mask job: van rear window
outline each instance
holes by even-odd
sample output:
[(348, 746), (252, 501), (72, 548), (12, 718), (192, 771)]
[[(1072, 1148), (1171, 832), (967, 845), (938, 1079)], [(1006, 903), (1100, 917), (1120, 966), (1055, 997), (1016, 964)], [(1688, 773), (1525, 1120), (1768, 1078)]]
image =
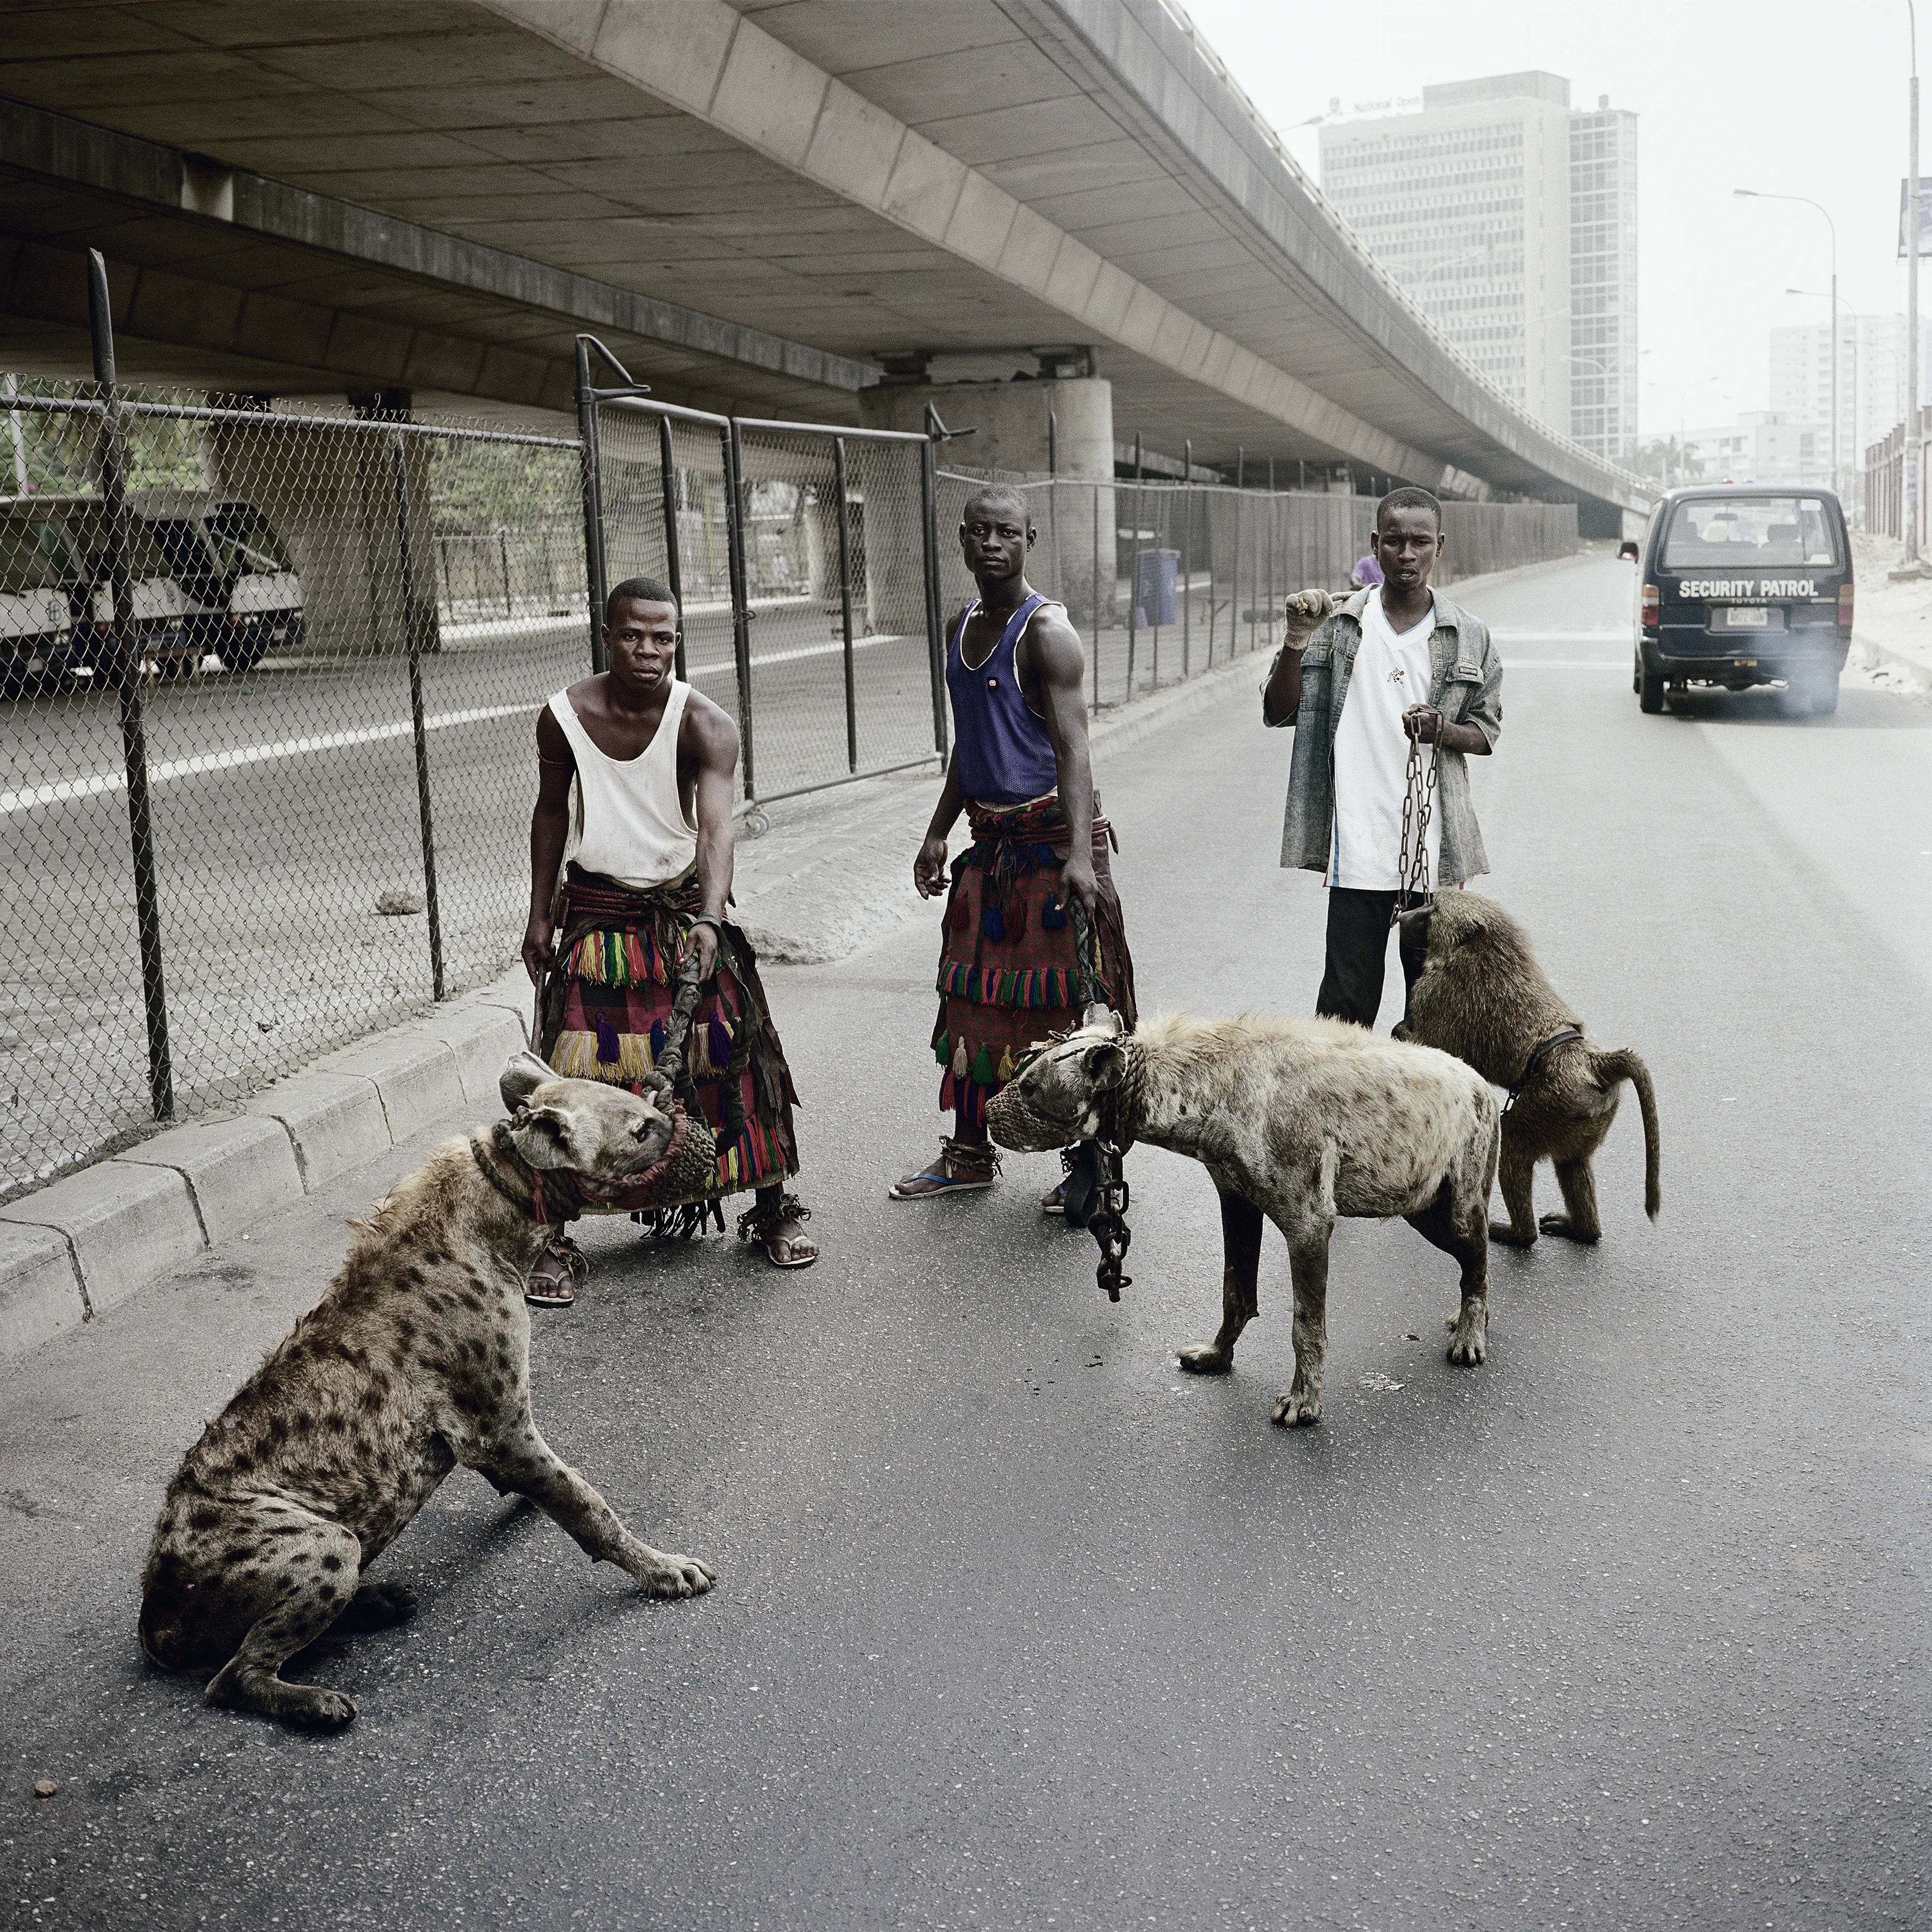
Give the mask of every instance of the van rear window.
[(1665, 568), (1835, 567), (1840, 561), (1834, 524), (1822, 499), (1802, 496), (1690, 499), (1678, 505), (1666, 538), (1662, 562)]

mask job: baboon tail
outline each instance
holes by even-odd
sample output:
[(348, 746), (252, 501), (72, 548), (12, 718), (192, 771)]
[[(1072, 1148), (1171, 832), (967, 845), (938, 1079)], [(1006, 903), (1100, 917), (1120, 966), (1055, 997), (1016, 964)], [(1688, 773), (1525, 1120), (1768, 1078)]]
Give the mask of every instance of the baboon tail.
[(1598, 1050), (1594, 1054), (1594, 1071), (1606, 1090), (1620, 1081), (1628, 1078), (1636, 1091), (1640, 1110), (1646, 1144), (1646, 1178), (1645, 1206), (1647, 1216), (1654, 1221), (1660, 1210), (1660, 1143), (1658, 1119), (1652, 1082), (1645, 1061), (1632, 1049)]

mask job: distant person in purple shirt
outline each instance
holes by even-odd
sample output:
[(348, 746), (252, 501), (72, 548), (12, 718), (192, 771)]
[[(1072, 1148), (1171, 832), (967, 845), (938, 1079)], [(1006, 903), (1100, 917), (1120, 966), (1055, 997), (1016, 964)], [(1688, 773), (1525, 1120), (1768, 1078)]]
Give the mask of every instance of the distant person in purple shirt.
[(1357, 589), (1362, 589), (1382, 586), (1385, 580), (1384, 572), (1372, 549), (1357, 561), (1352, 572), (1352, 582)]
[[(901, 1178), (889, 1191), (895, 1199), (919, 1199), (985, 1189), (993, 1183), (998, 1160), (987, 1138), (986, 1108), (1030, 1046), (1080, 1017), (1072, 902), (1084, 906), (1094, 934), (1101, 997), (1131, 1026), (1136, 1017), (1132, 964), (1108, 860), (1111, 831), (1093, 790), (1082, 684), (1084, 653), (1064, 608), (1031, 590), (1024, 568), (1037, 534), (1025, 497), (1009, 486), (987, 486), (968, 500), (959, 530), (963, 557), (978, 593), (948, 626), (946, 671), (956, 731), (946, 780), (913, 870), (922, 897), (946, 896), (933, 1050), (940, 1070), (940, 1108), (954, 1114), (955, 1130), (929, 1166)], [(974, 840), (948, 872), (948, 836), (964, 809)], [(1048, 1214), (1061, 1211), (1058, 1187), (1041, 1204)]]

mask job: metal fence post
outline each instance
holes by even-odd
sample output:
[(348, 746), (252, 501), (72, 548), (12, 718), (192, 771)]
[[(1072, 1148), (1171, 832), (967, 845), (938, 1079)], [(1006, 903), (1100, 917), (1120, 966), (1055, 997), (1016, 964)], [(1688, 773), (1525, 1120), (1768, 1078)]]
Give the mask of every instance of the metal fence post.
[(1271, 632), (1276, 604), (1275, 594), (1276, 550), (1280, 537), (1280, 505), (1275, 491), (1275, 466), (1274, 457), (1268, 458), (1268, 482), (1269, 499), (1266, 608), (1268, 614), (1264, 623)]
[(679, 633), (674, 660), (674, 674), (680, 681), (688, 681), (682, 579), (678, 514), (676, 476), (670, 418), (658, 416), (660, 464), (668, 583), (678, 604)]
[(1140, 587), (1141, 524), (1144, 514), (1143, 448), (1142, 434), (1137, 430), (1135, 442), (1135, 491), (1130, 562), (1126, 681), (1124, 702), (1131, 703), (1134, 694)]
[(1093, 556), (1092, 597), (1093, 666), (1092, 669), (1093, 708), (1096, 712), (1100, 705), (1101, 604), (1100, 600), (1100, 508), (1101, 486), (1097, 482), (1092, 486)]
[(580, 334), (577, 340), (578, 405), (582, 452), (586, 568), (589, 602), (590, 655), (593, 674), (607, 670), (608, 663), (602, 638), (604, 608), (608, 588), (598, 428), (598, 404), (590, 383), (589, 338)]
[(845, 706), (849, 771), (855, 773), (858, 769), (850, 548), (850, 531), (845, 439), (834, 437), (835, 485), (837, 494), (838, 557)]
[(935, 748), (942, 759), (949, 754), (949, 735), (938, 568), (936, 455), (938, 423), (936, 410), (927, 404), (927, 438), (922, 451), (922, 485), (926, 618)]
[(1193, 510), (1192, 442), (1189, 438), (1184, 443), (1184, 485), (1180, 500), (1183, 512), (1180, 554), (1184, 667), (1184, 682), (1191, 676), (1191, 538)]
[(749, 508), (742, 467), (742, 442), (737, 420), (734, 416), (721, 433), (727, 489), (727, 546), (728, 579), (732, 610), (734, 652), (739, 697), (741, 749), (746, 800), (756, 798), (748, 578), (744, 533)]
[[(1238, 637), (1240, 622), (1241, 539), (1244, 498), (1238, 484), (1237, 490), (1229, 506), (1232, 526), (1230, 580), (1230, 658), (1238, 654)], [(1242, 473), (1238, 457), (1238, 478)]]
[(500, 526), (497, 532), (503, 591), (504, 610), (506, 619), (514, 617), (507, 529)]
[(100, 450), (100, 487), (107, 514), (105, 554), (112, 606), (111, 656), (118, 699), (128, 808), (134, 892), (147, 1035), (150, 1103), (155, 1120), (172, 1119), (175, 1109), (143, 710), (140, 642), (134, 620), (123, 422), (117, 387), (110, 296), (104, 256), (90, 248), (88, 293), (94, 376), (105, 405)]
[(421, 658), (421, 632), (415, 617), (416, 600), (412, 550), (410, 526), (410, 506), (404, 435), (399, 429), (392, 433), (392, 452), (398, 532), (398, 552), (406, 632), (411, 716), (425, 887), (425, 902), (434, 999), (440, 1001), (446, 997), (446, 980), (440, 914)]

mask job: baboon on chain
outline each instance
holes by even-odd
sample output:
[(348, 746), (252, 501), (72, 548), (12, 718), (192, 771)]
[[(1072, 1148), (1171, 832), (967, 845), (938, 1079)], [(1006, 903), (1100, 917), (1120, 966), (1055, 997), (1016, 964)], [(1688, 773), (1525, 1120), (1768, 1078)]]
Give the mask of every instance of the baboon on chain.
[[(1646, 1140), (1646, 1213), (1654, 1220), (1660, 1210), (1659, 1126), (1652, 1078), (1644, 1061), (1630, 1049), (1604, 1049), (1586, 1039), (1582, 1022), (1556, 992), (1536, 959), (1527, 932), (1497, 902), (1470, 891), (1442, 893), (1429, 915), (1426, 956), (1394, 1037), (1450, 1052), (1510, 1094), (1502, 1114), (1499, 1184), (1509, 1220), (1491, 1223), (1493, 1240), (1527, 1248), (1543, 1233), (1593, 1244), (1601, 1234), (1592, 1161), (1616, 1115), (1621, 1082), (1629, 1079), (1637, 1094)], [(1564, 1210), (1535, 1218), (1532, 1202), (1532, 1170), (1543, 1158), (1552, 1160)]]

